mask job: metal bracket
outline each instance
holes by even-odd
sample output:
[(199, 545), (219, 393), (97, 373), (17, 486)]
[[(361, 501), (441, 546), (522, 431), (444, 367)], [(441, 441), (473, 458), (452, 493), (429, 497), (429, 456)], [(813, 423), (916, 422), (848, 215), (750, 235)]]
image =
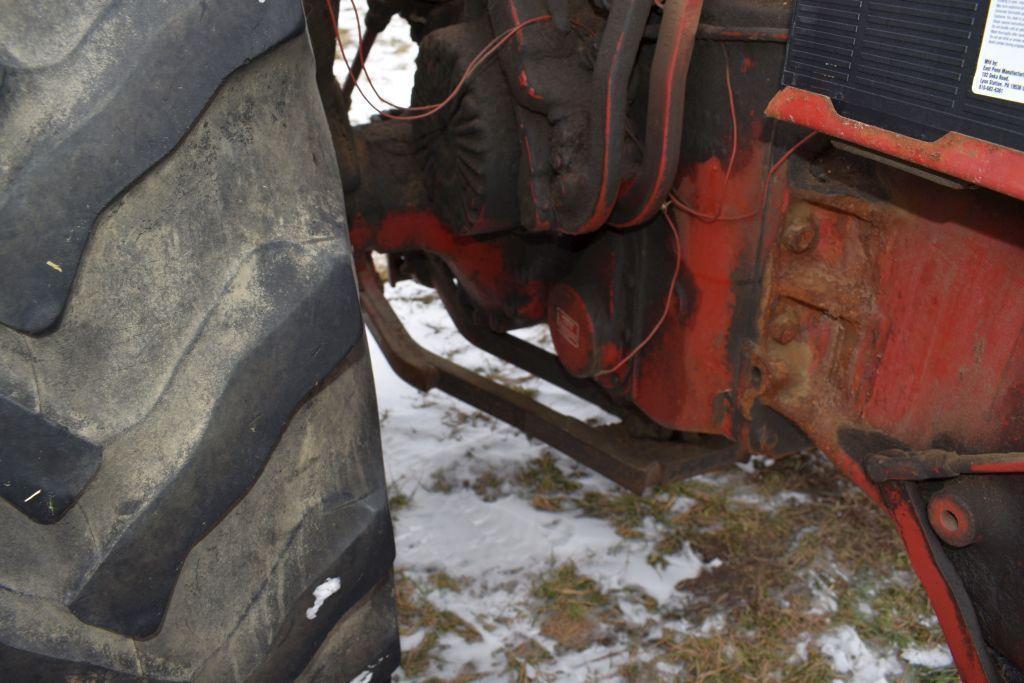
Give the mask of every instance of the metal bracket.
[(428, 255), (426, 261), (431, 284), (435, 289), (460, 334), (477, 347), (591, 403), (622, 420), (633, 437), (647, 437), (665, 440), (673, 435), (673, 431), (656, 423), (630, 404), (617, 401), (592, 379), (575, 377), (564, 368), (556, 355), (507, 333), (496, 332), (489, 327), (475, 322), (471, 305), (456, 284), (454, 276), (440, 258)]
[(888, 450), (868, 456), (864, 462), (865, 471), (870, 479), (877, 483), (889, 481), (921, 481), (937, 479), (948, 479), (964, 474), (1024, 474), (1024, 453), (1009, 452), (1005, 453), (962, 454), (938, 449), (920, 451)]
[(400, 377), (422, 391), (436, 388), (508, 423), (530, 436), (550, 445), (635, 493), (642, 493), (650, 487), (728, 466), (748, 456), (737, 444), (722, 437), (699, 436), (696, 443), (631, 437), (623, 424), (595, 427), (555, 411), (521, 393), (478, 375), (425, 349), (413, 340), (383, 294), (381, 282), (367, 254), (357, 255), (357, 270), (366, 322), (391, 366)]

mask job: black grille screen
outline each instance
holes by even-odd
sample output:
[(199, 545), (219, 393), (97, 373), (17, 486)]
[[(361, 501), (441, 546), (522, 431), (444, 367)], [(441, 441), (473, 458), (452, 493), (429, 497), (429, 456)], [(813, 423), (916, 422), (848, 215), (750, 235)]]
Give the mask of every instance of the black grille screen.
[[(921, 139), (933, 140), (952, 130), (1024, 151), (1024, 105), (1011, 100), (1022, 98), (1007, 94), (990, 97), (971, 92), (989, 8), (989, 0), (796, 0), (782, 83), (829, 96), (841, 115)], [(1024, 68), (1012, 63), (997, 65), (1010, 76), (1007, 88), (1021, 88), (1012, 69)], [(1014, 13), (1024, 10), (1023, 0), (991, 0)], [(1011, 48), (1011, 53), (1024, 56), (1024, 32), (1020, 48)]]

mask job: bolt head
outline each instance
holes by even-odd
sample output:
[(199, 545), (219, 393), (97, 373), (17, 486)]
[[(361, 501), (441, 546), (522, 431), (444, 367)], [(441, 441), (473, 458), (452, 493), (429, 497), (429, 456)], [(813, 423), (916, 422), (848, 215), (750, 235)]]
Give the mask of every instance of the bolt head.
[(782, 309), (778, 311), (768, 324), (768, 335), (773, 339), (780, 344), (787, 344), (793, 341), (800, 333), (800, 320), (797, 316), (797, 313), (790, 307), (783, 305)]
[(786, 229), (783, 236), (783, 242), (789, 250), (795, 253), (802, 253), (808, 250), (814, 242), (817, 235), (817, 229), (815, 225), (808, 221), (802, 221), (789, 225)]
[(769, 326), (769, 332), (772, 338), (778, 343), (783, 345), (788, 344), (795, 339), (799, 331), (798, 320), (790, 313), (786, 312), (778, 315), (772, 320)]

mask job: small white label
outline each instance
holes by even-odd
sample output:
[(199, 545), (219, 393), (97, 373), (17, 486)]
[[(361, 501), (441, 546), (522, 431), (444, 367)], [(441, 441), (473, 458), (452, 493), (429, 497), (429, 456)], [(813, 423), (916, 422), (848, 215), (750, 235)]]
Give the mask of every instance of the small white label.
[(572, 316), (561, 308), (556, 306), (556, 328), (560, 335), (574, 348), (579, 348), (580, 325)]
[(972, 88), (973, 93), (1024, 104), (1024, 0), (991, 0)]

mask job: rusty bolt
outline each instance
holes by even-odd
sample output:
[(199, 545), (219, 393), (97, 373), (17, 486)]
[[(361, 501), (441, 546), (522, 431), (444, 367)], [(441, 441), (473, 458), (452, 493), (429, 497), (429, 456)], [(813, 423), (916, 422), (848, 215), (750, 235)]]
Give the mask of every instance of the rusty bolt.
[(955, 493), (942, 491), (933, 496), (929, 501), (927, 510), (929, 522), (935, 532), (944, 543), (956, 547), (965, 547), (978, 540), (979, 531), (977, 522), (971, 508), (963, 498)]
[(776, 316), (769, 324), (769, 333), (774, 340), (780, 344), (784, 345), (793, 341), (796, 337), (799, 331), (798, 321), (795, 314), (791, 311), (784, 311)]
[(783, 242), (789, 250), (795, 253), (802, 253), (808, 250), (813, 243), (817, 235), (817, 227), (810, 221), (799, 221), (788, 226), (785, 230), (783, 237)]

